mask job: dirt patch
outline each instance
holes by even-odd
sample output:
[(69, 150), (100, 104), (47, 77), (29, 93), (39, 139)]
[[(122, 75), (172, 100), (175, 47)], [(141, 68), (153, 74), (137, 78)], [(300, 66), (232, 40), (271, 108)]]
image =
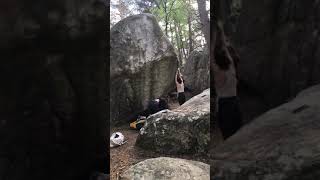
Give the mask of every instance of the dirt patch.
[(110, 177), (112, 180), (116, 180), (121, 172), (139, 161), (139, 156), (138, 158), (137, 153), (134, 146), (136, 139), (138, 135), (138, 131), (134, 130), (131, 130), (127, 127), (119, 127), (111, 130), (112, 133), (118, 131), (122, 133), (125, 137), (126, 144), (123, 145), (118, 147), (112, 148), (110, 150), (110, 159), (111, 157), (110, 166)]

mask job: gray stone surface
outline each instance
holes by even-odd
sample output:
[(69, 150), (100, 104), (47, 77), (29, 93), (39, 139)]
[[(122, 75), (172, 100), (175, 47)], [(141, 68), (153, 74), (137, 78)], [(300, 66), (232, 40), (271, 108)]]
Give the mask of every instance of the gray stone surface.
[(204, 90), (210, 87), (210, 73), (209, 56), (206, 52), (202, 51), (193, 51), (189, 56), (184, 66), (183, 71), (183, 75), (185, 82), (185, 86), (191, 89), (192, 90), (192, 94), (195, 95), (200, 93)]
[(26, 179), (39, 180), (46, 179), (57, 180), (89, 178), (90, 172), (98, 168), (99, 164), (105, 163), (108, 155), (106, 136), (108, 130), (106, 94), (106, 59), (105, 55), (107, 27), (106, 20), (106, 7), (101, 1), (95, 0), (86, 1), (82, 0), (49, 0), (45, 1), (9, 0), (2, 0), (0, 4), (0, 49), (1, 53), (0, 78), (1, 85), (0, 96), (0, 180), (15, 180)]
[(269, 111), (259, 117), (239, 130), (236, 134), (212, 151), (211, 157), (212, 161), (211, 167), (212, 173), (211, 179), (228, 180), (245, 180), (249, 179), (262, 180), (286, 180), (291, 179), (298, 180), (306, 180), (317, 179), (320, 174), (320, 135), (319, 131), (320, 123), (320, 90), (318, 85), (302, 92), (293, 100)]
[(181, 179), (190, 180), (210, 180), (210, 165), (200, 162), (187, 160), (183, 159), (163, 157), (148, 159), (138, 163), (132, 166), (120, 176), (120, 180), (183, 180)]
[(193, 97), (181, 106), (174, 110), (163, 110), (147, 118), (145, 126), (141, 130), (136, 142), (136, 145), (143, 148), (167, 154), (188, 153), (206, 153), (208, 149), (210, 138), (210, 88), (198, 95)]
[(320, 83), (320, 39), (319, 33), (320, 5), (318, 0), (311, 0), (307, 2), (292, 0), (279, 1), (275, 0), (262, 1), (250, 0), (233, 0), (228, 2), (232, 2), (230, 11), (226, 11), (226, 29), (240, 55), (241, 59), (239, 66), (239, 72), (241, 79), (264, 96), (265, 100), (273, 107), (282, 103), (293, 97), (300, 91), (312, 85)]
[(148, 101), (166, 94), (175, 87), (174, 79), (177, 68), (178, 61), (172, 45), (161, 30), (155, 17), (150, 14), (141, 14), (128, 17), (122, 20), (112, 27), (110, 35), (110, 94), (110, 120), (112, 125), (122, 123), (129, 123), (128, 117), (146, 108)]

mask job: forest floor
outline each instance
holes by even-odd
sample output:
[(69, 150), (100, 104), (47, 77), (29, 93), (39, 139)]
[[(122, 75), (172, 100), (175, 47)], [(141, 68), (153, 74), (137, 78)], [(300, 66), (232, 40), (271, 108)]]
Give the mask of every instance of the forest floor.
[[(163, 154), (145, 150), (135, 146), (136, 139), (140, 131), (130, 129), (129, 124), (125, 126), (117, 127), (111, 129), (111, 133), (116, 132), (120, 132), (124, 135), (126, 143), (124, 145), (113, 148), (110, 149), (110, 178), (112, 180), (118, 180), (120, 174), (126, 170), (131, 166), (137, 163), (146, 159), (160, 157), (164, 157), (162, 156), (169, 157), (180, 158), (199, 161), (207, 163), (208, 157), (189, 155), (181, 154), (183, 155), (165, 155)], [(170, 101), (169, 104), (169, 109), (174, 109), (179, 107), (179, 103)]]
[[(120, 132), (124, 135), (126, 143), (124, 145), (110, 149), (110, 160), (111, 158), (110, 167), (110, 180), (118, 180), (120, 174), (126, 170), (131, 166), (137, 163), (146, 159), (164, 156), (169, 157), (180, 158), (199, 161), (206, 163), (208, 163), (208, 157), (189, 155), (165, 155), (163, 154), (145, 150), (135, 146), (136, 139), (140, 131), (130, 129), (129, 124), (128, 125), (112, 128), (110, 135), (114, 132)], [(239, 95), (240, 97), (240, 105), (243, 117), (244, 124), (249, 123), (256, 117), (266, 111), (266, 107), (261, 102), (258, 98), (248, 94), (248, 93), (241, 92)], [(211, 137), (212, 140), (209, 149), (214, 150), (214, 148), (223, 142), (222, 136), (219, 128), (215, 127), (214, 132)], [(169, 102), (169, 109), (175, 109), (180, 106), (177, 101), (170, 99)]]

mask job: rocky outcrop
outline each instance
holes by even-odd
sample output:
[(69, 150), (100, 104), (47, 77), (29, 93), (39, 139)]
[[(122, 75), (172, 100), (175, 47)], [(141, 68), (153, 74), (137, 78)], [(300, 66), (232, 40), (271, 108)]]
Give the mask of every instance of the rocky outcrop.
[(119, 123), (130, 122), (128, 118), (134, 114), (142, 111), (147, 105), (148, 101), (166, 94), (174, 87), (174, 79), (178, 61), (173, 47), (161, 30), (154, 16), (150, 14), (141, 14), (128, 17), (122, 20), (112, 27), (110, 37), (110, 43), (111, 47), (110, 52), (110, 109), (110, 120), (112, 125)]
[(245, 82), (252, 88), (258, 91), (270, 105), (274, 106), (284, 102), (289, 98), (294, 97), (296, 93), (312, 85), (320, 83), (320, 39), (318, 22), (320, 18), (320, 3), (316, 0), (312, 0), (307, 3), (303, 3), (300, 1), (292, 0), (280, 1), (276, 0), (264, 1), (247, 0), (243, 1), (237, 0), (233, 0), (225, 9), (226, 19), (226, 29), (227, 33), (231, 38), (236, 48), (239, 52), (241, 59), (239, 66), (239, 72), (241, 79)]
[(320, 163), (320, 135), (319, 131), (320, 123), (320, 88), (317, 86), (302, 92), (293, 100), (267, 112), (239, 130), (235, 135), (228, 139), (225, 143), (213, 150), (211, 159), (213, 159), (211, 168), (212, 172), (212, 179), (227, 180), (245, 180), (249, 179), (264, 180), (268, 179), (277, 180), (286, 180), (291, 179), (298, 180), (307, 180), (316, 179), (320, 176), (320, 171), (319, 167)]
[(200, 162), (182, 159), (175, 158), (161, 157), (158, 158), (148, 159), (134, 165), (122, 174), (120, 176), (120, 180), (146, 179), (151, 180), (172, 180), (183, 179), (204, 180), (210, 180), (210, 165)]
[(0, 180), (35, 179), (88, 179), (91, 171), (102, 171), (107, 168), (108, 157), (106, 137), (108, 133), (106, 94), (106, 58), (105, 54), (106, 42), (106, 17), (105, 5), (97, 0), (87, 1), (64, 1), (60, 0), (38, 1), (15, 0), (11, 1), (5, 0), (0, 2), (0, 45), (1, 51), (0, 80), (2, 84), (0, 90)]
[(192, 94), (195, 95), (200, 93), (204, 90), (210, 87), (210, 73), (209, 56), (206, 52), (200, 51), (193, 51), (188, 58), (184, 66), (183, 73), (184, 78), (185, 82), (185, 87), (186, 87), (192, 90)]
[(210, 89), (207, 89), (202, 93), (192, 98), (175, 110), (164, 110), (148, 117), (144, 126), (140, 131), (140, 133), (136, 141), (136, 145), (145, 149), (148, 149), (166, 154), (171, 154), (184, 153), (188, 154), (205, 153), (207, 152), (210, 138)]

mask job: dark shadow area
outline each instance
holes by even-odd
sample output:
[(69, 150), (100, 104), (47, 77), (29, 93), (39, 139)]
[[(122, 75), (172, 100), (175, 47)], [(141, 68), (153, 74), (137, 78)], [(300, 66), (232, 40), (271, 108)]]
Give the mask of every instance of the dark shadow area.
[(88, 179), (92, 173), (97, 172), (109, 173), (108, 130), (108, 107), (107, 99), (108, 89), (107, 56), (106, 52), (107, 44), (106, 6), (100, 1), (39, 1), (21, 0), (9, 1), (0, 2), (1, 11), (0, 26), (0, 45), (1, 53), (0, 80), (1, 84), (0, 93), (0, 180), (39, 179), (60, 180), (69, 179)]
[[(245, 1), (215, 0), (214, 3), (216, 15), (212, 22), (214, 29), (211, 45), (226, 37), (227, 41), (222, 41), (225, 47), (230, 43), (236, 50), (240, 58), (237, 68), (239, 77), (238, 95), (240, 99), (240, 104), (244, 125), (226, 140), (222, 140), (219, 128), (215, 128), (212, 135), (212, 147), (210, 151), (211, 178), (220, 180), (271, 179), (285, 180), (292, 179), (317, 179), (319, 175), (319, 160), (320, 144), (318, 131), (319, 123), (319, 81), (320, 64), (319, 33), (320, 3), (315, 0), (305, 2), (292, 0), (282, 1), (273, 0), (267, 1), (243, 0)], [(215, 125), (218, 120), (216, 115), (213, 120)], [(220, 122), (225, 119), (219, 118)]]

